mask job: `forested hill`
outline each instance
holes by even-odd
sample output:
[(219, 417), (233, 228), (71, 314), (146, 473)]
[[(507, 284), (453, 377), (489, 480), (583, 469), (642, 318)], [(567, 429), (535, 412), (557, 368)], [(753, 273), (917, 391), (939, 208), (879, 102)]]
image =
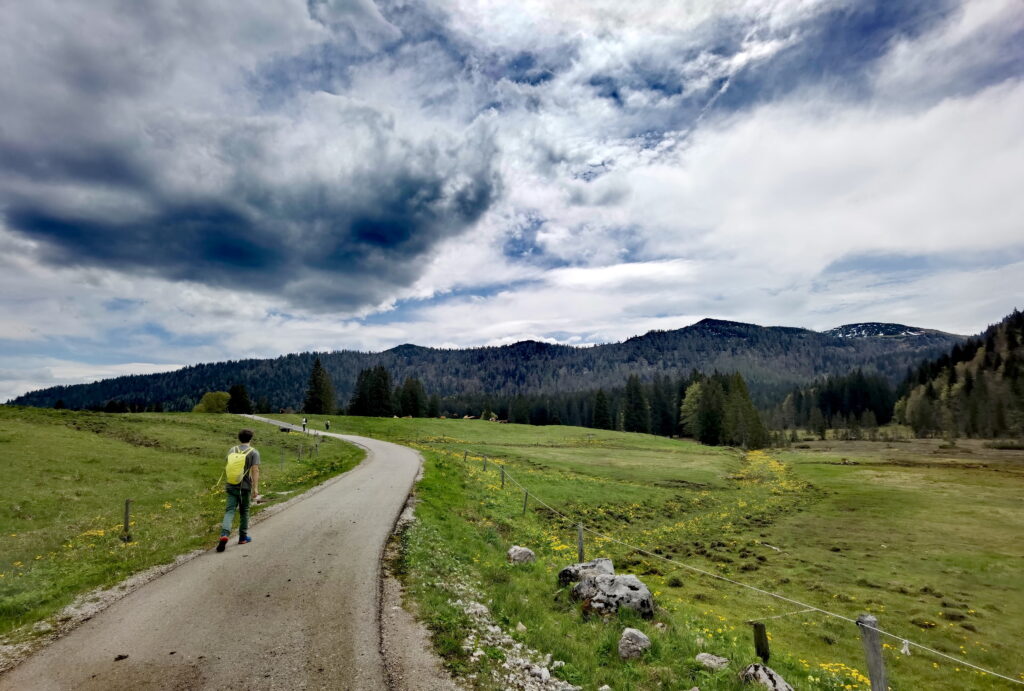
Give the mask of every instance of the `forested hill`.
[[(442, 397), (482, 394), (503, 398), (519, 395), (551, 394), (621, 387), (631, 373), (646, 381), (659, 374), (678, 378), (695, 369), (705, 372), (740, 372), (748, 382), (754, 400), (761, 406), (781, 400), (792, 387), (828, 374), (845, 374), (857, 368), (878, 373), (895, 382), (923, 359), (938, 356), (964, 340), (961, 336), (897, 325), (876, 336), (862, 325), (842, 326), (843, 336), (789, 327), (767, 327), (708, 318), (683, 329), (651, 332), (617, 343), (582, 348), (526, 341), (507, 346), (460, 349), (434, 349), (407, 344), (379, 353), (340, 351), (320, 354), (324, 367), (330, 372), (342, 406), (350, 399), (360, 369), (382, 364), (397, 383), (408, 377), (419, 378), (428, 392)], [(169, 373), (119, 377), (90, 384), (43, 389), (14, 399), (13, 404), (52, 407), (59, 401), (69, 408), (98, 406), (115, 399), (137, 409), (158, 404), (165, 410), (190, 410), (204, 392), (244, 384), (254, 401), (262, 400), (272, 408), (300, 407), (315, 354), (301, 353), (270, 359), (232, 361), (191, 366)]]
[(911, 375), (905, 387), (908, 391), (895, 405), (895, 414), (899, 422), (909, 424), (918, 436), (944, 435), (948, 438), (1008, 436), (1024, 437), (1024, 314), (1016, 310), (1001, 322), (993, 325), (982, 334), (955, 346), (947, 353), (936, 359), (921, 364)]

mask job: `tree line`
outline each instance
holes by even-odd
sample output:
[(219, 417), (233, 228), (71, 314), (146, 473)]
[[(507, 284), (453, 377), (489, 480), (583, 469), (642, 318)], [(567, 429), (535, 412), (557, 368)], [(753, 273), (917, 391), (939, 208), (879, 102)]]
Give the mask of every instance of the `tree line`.
[[(887, 338), (840, 338), (803, 329), (761, 326), (716, 320), (708, 320), (674, 331), (655, 331), (620, 342), (589, 347), (574, 347), (527, 341), (505, 346), (454, 350), (403, 345), (377, 354), (349, 351), (292, 354), (265, 360), (251, 359), (189, 366), (173, 372), (118, 377), (89, 384), (53, 387), (15, 398), (13, 404), (52, 407), (59, 401), (69, 408), (147, 410), (192, 411), (206, 391), (228, 391), (232, 385), (245, 385), (254, 408), (264, 410), (301, 409), (305, 403), (308, 374), (319, 357), (343, 406), (347, 406), (358, 386), (358, 372), (382, 365), (398, 383), (413, 378), (463, 414), (480, 415), (480, 406), (491, 400), (491, 411), (507, 417), (507, 404), (516, 399), (518, 413), (529, 407), (529, 416), (579, 424), (591, 415), (595, 390), (625, 392), (624, 383), (634, 373), (649, 387), (658, 378), (669, 378), (676, 386), (680, 375), (696, 368), (705, 373), (740, 372), (756, 405), (763, 408), (773, 406), (795, 387), (828, 375), (845, 374), (859, 367), (897, 384), (908, 366), (916, 366), (922, 358), (938, 356), (960, 341), (958, 337), (940, 334)], [(654, 401), (655, 390), (648, 390), (653, 410), (665, 409)], [(665, 425), (664, 420), (652, 423), (654, 429)]]

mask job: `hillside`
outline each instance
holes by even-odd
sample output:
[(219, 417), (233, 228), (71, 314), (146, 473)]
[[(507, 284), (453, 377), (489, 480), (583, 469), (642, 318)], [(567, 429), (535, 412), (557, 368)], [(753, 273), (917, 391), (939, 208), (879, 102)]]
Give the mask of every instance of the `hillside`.
[(949, 438), (964, 437), (1024, 436), (1024, 314), (1016, 310), (1002, 321), (989, 327), (983, 334), (956, 345), (946, 354), (920, 365), (907, 385), (908, 391), (895, 405), (897, 421), (910, 425), (918, 436), (933, 436), (941, 434)]
[[(961, 336), (897, 325), (878, 336), (864, 335), (854, 338), (790, 327), (768, 327), (708, 318), (678, 330), (654, 331), (621, 342), (581, 348), (530, 341), (504, 346), (455, 350), (429, 348), (405, 344), (377, 354), (343, 350), (319, 355), (330, 372), (341, 404), (348, 402), (360, 369), (383, 364), (397, 383), (411, 376), (420, 378), (428, 392), (444, 397), (537, 395), (622, 387), (629, 373), (648, 380), (661, 375), (680, 377), (693, 369), (704, 371), (740, 371), (748, 382), (754, 399), (761, 405), (779, 400), (794, 386), (828, 374), (843, 374), (857, 368), (879, 373), (894, 383), (921, 360), (939, 355), (965, 339)], [(51, 407), (59, 401), (69, 408), (100, 406), (114, 399), (138, 409), (158, 405), (165, 410), (189, 410), (207, 390), (226, 390), (234, 384), (245, 384), (253, 400), (271, 409), (300, 406), (315, 353), (300, 353), (269, 359), (254, 359), (195, 365), (167, 373), (118, 377), (84, 385), (54, 387), (32, 392), (13, 400), (12, 404)]]

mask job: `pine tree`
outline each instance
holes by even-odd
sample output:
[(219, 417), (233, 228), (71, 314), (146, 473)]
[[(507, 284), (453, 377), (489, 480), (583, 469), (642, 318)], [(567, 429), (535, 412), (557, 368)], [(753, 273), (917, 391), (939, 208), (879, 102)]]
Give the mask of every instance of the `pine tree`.
[(427, 407), (426, 416), (432, 418), (436, 418), (440, 416), (440, 398), (435, 394), (430, 396)]
[(625, 396), (623, 425), (626, 432), (650, 433), (650, 408), (637, 375), (631, 375), (627, 381)]
[(612, 418), (609, 409), (607, 397), (603, 389), (599, 389), (595, 397), (593, 417), (593, 427), (599, 429), (612, 429)]
[(309, 380), (302, 411), (308, 414), (330, 415), (334, 412), (336, 405), (334, 388), (329, 376), (323, 366), (318, 356), (314, 361)]
[(399, 394), (399, 413), (402, 417), (407, 416), (417, 418), (422, 417), (426, 414), (427, 406), (427, 399), (425, 391), (422, 384), (419, 379), (410, 377), (405, 379)]
[(238, 414), (251, 414), (254, 410), (246, 388), (243, 384), (236, 384), (229, 389), (229, 399), (227, 408), (229, 413)]

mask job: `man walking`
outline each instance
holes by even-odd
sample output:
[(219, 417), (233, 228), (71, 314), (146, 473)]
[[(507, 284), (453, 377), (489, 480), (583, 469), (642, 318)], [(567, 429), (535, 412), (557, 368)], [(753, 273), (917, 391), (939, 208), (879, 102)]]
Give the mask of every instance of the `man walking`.
[(239, 544), (247, 544), (252, 540), (248, 533), (249, 510), (251, 497), (258, 497), (260, 454), (250, 443), (254, 435), (250, 429), (243, 429), (238, 434), (239, 445), (229, 450), (228, 459), (228, 469), (232, 464), (232, 456), (238, 462), (240, 456), (244, 456), (244, 464), (239, 482), (231, 483), (230, 470), (225, 489), (227, 496), (226, 510), (222, 524), (221, 535), (216, 550), (221, 553), (225, 550), (231, 530), (236, 507), (240, 515)]

